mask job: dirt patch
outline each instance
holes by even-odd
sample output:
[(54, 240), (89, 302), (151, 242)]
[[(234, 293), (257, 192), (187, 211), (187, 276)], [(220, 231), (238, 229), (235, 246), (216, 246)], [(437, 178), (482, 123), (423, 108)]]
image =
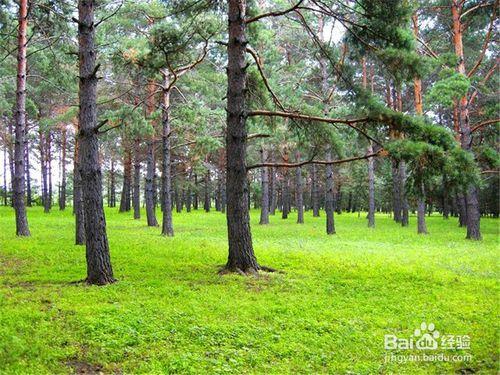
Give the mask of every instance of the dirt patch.
[(101, 365), (96, 365), (81, 361), (74, 360), (66, 363), (66, 365), (72, 369), (72, 373), (80, 375), (85, 375), (104, 374), (103, 370)]

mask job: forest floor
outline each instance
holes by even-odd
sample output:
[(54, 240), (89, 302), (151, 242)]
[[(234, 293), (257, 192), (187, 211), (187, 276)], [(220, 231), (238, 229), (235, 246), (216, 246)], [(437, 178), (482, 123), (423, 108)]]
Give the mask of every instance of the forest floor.
[[(402, 228), (384, 214), (377, 215), (375, 230), (368, 229), (364, 215), (342, 213), (336, 216), (337, 236), (324, 235), (324, 217), (314, 218), (307, 212), (304, 225), (295, 224), (295, 214), (284, 220), (277, 214), (268, 226), (258, 226), (258, 211), (252, 211), (253, 236), (256, 254), (261, 264), (279, 269), (282, 273), (264, 273), (259, 277), (219, 276), (217, 272), (226, 259), (227, 246), (225, 216), (215, 211), (174, 214), (175, 238), (162, 238), (158, 228), (145, 227), (145, 218), (134, 222), (130, 213), (118, 214), (116, 209), (107, 210), (108, 231), (116, 284), (100, 287), (73, 283), (85, 277), (85, 248), (73, 245), (73, 221), (71, 209), (44, 214), (40, 208), (28, 209), (32, 238), (24, 239), (14, 237), (14, 215), (10, 208), (0, 207), (0, 373), (155, 373), (227, 373), (438, 374), (469, 373), (496, 374), (498, 366), (498, 238), (499, 220), (483, 219), (481, 224), (484, 240), (480, 242), (465, 241), (465, 228), (458, 228), (455, 217), (447, 221), (436, 215), (428, 218), (429, 236), (416, 235), (416, 218), (412, 216), (410, 228)], [(433, 323), (440, 336), (470, 336), (470, 349), (406, 350), (384, 350), (384, 335), (393, 334), (408, 340), (422, 322)], [(434, 360), (421, 357), (414, 361), (409, 355), (448, 355)]]

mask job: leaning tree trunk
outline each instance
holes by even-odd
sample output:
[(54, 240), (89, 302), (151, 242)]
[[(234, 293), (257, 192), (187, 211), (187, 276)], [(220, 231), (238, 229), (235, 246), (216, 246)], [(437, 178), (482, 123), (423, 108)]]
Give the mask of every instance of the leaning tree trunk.
[(67, 136), (67, 130), (65, 126), (61, 129), (61, 182), (60, 186), (59, 207), (60, 210), (65, 210), (66, 204), (66, 158)]
[(27, 30), (27, 0), (20, 0), (19, 11), (18, 44), (16, 92), (15, 121), (14, 171), (13, 186), (13, 204), (15, 212), (16, 226), (16, 234), (19, 236), (30, 236), (25, 205), (25, 167), (24, 158), (26, 135), (26, 68)]
[[(326, 223), (326, 230), (327, 234), (335, 234), (334, 213), (334, 182), (333, 167), (331, 164), (327, 164), (325, 170), (326, 175), (325, 192), (325, 201)], [(329, 145), (325, 156), (327, 160), (331, 160), (331, 147)]]
[[(261, 184), (262, 188), (261, 203), (261, 211), (259, 224), (264, 225), (269, 223), (269, 184), (268, 167), (262, 167), (261, 172)], [(267, 152), (263, 146), (260, 150), (261, 158), (261, 162), (265, 164), (267, 157)]]
[(134, 219), (140, 219), (140, 167), (139, 142), (138, 138), (135, 142), (135, 148), (134, 163), (133, 167), (134, 171), (133, 196), (133, 203)]
[(75, 217), (75, 245), (85, 245), (84, 211), (83, 206), (83, 201), (82, 182), (80, 172), (80, 164), (79, 160), (80, 156), (79, 147), (79, 124), (77, 127), (77, 137), (75, 138), (74, 155), (73, 180), (73, 206)]
[[(296, 179), (295, 183), (296, 187), (296, 195), (297, 219), (297, 223), (302, 224), (304, 223), (304, 210), (303, 193), (302, 170), (303, 169), (299, 167), (297, 168), (296, 169)], [(300, 154), (298, 151), (296, 155), (297, 162), (299, 162), (300, 158)]]
[[(478, 190), (477, 186), (473, 184), (467, 188), (465, 193), (466, 213), (467, 239), (478, 240), (482, 238), (480, 230), (480, 207), (479, 203)], [(453, 0), (451, 5), (453, 24), (453, 42), (455, 49), (455, 53), (458, 59), (457, 72), (463, 75), (467, 75), (465, 65), (462, 36), (463, 26), (461, 19), (462, 8), (464, 3), (457, 0)], [(468, 98), (465, 94), (459, 101), (459, 113), (460, 141), (462, 149), (472, 154), (472, 134), (469, 119)]]
[(164, 72), (163, 75), (164, 79), (163, 83), (162, 98), (162, 153), (163, 157), (162, 168), (162, 195), (161, 193), (163, 210), (162, 227), (162, 235), (167, 236), (173, 236), (174, 234), (173, 228), (172, 211), (171, 186), (172, 185), (171, 176), (171, 161), (170, 138), (171, 129), (169, 116), (170, 102), (170, 93), (168, 89), (169, 85), (170, 85), (168, 72)]
[(87, 273), (87, 283), (91, 284), (102, 285), (114, 282), (113, 273), (110, 258), (102, 196), (102, 180), (99, 156), (99, 146), (97, 132), (97, 113), (96, 108), (97, 86), (97, 78), (96, 74), (99, 66), (95, 62), (96, 58), (95, 41), (94, 0), (78, 0), (78, 7), (79, 14), (78, 25), (79, 57), (79, 115), (80, 171), (82, 183), (86, 245)]
[(227, 74), (228, 80), (227, 99), (226, 163), (227, 169), (226, 177), (227, 199), (227, 217), (229, 252), (226, 266), (227, 270), (255, 273), (259, 268), (253, 249), (250, 227), (250, 218), (248, 204), (248, 185), (245, 159), (247, 134), (245, 110), (246, 72), (246, 49), (247, 43), (245, 30), (246, 26), (245, 20), (246, 0), (229, 0), (228, 15), (229, 30), (228, 45), (228, 57)]

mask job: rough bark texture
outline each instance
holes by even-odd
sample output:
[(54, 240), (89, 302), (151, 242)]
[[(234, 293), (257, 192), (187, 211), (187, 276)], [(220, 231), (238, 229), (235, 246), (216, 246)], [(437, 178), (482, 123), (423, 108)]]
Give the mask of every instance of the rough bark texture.
[(122, 191), (121, 196), (120, 203), (119, 212), (126, 212), (130, 211), (131, 205), (130, 197), (131, 193), (131, 186), (132, 164), (132, 160), (131, 151), (127, 143), (124, 146), (125, 149), (124, 154), (124, 160), (123, 164), (124, 170)]
[(226, 178), (227, 196), (227, 220), (229, 251), (226, 269), (246, 273), (256, 273), (259, 268), (253, 249), (250, 227), (250, 219), (248, 205), (248, 189), (246, 165), (245, 161), (247, 133), (245, 111), (246, 59), (246, 47), (247, 43), (245, 29), (245, 16), (246, 4), (245, 0), (228, 0), (228, 60), (227, 75), (228, 79), (227, 100), (226, 164), (227, 168)]
[(111, 265), (108, 241), (106, 231), (106, 224), (103, 207), (102, 190), (102, 180), (99, 156), (99, 147), (96, 127), (97, 123), (96, 103), (97, 95), (97, 80), (96, 51), (94, 42), (95, 34), (94, 9), (95, 4), (94, 0), (78, 0), (79, 17), (78, 28), (79, 56), (79, 114), (80, 172), (82, 179), (83, 202), (84, 210), (86, 246), (87, 272), (87, 283), (101, 285), (115, 282)]
[(171, 177), (171, 161), (170, 138), (171, 129), (169, 116), (170, 114), (170, 93), (167, 89), (170, 84), (169, 76), (168, 72), (164, 72), (163, 77), (162, 104), (162, 153), (163, 157), (162, 166), (162, 203), (161, 205), (163, 210), (162, 227), (162, 235), (167, 236), (174, 236), (173, 226), (172, 211), (171, 186), (172, 184)]
[[(302, 168), (298, 167), (300, 168), (296, 168), (295, 184), (296, 186), (295, 190), (296, 194), (297, 219), (297, 223), (302, 224), (304, 223), (304, 210), (303, 189), (302, 172)], [(300, 153), (297, 152), (296, 156), (297, 162), (300, 160)]]
[[(269, 195), (269, 183), (268, 168), (264, 166), (261, 170), (261, 184), (262, 188), (261, 201), (261, 211), (259, 224), (264, 225), (269, 223), (269, 204), (270, 200)], [(267, 159), (267, 152), (263, 146), (260, 150), (261, 158), (261, 162), (265, 163)]]
[(133, 178), (133, 202), (134, 219), (140, 219), (140, 166), (141, 168), (140, 159), (140, 144), (138, 138), (135, 142), (134, 164), (133, 167), (134, 171)]
[[(466, 209), (466, 213), (467, 239), (477, 240), (481, 240), (480, 223), (480, 211), (478, 194), (478, 190), (477, 186), (469, 186), (466, 191), (465, 195)], [(462, 38), (463, 27), (460, 16), (463, 9), (463, 1), (453, 0), (451, 7), (453, 23), (453, 42), (455, 49), (455, 53), (458, 59), (457, 71), (462, 74), (466, 75), (465, 63)], [(468, 100), (467, 94), (459, 100), (459, 115), (460, 141), (462, 149), (472, 153), (472, 134), (469, 121)]]
[[(325, 190), (325, 201), (326, 223), (326, 230), (327, 234), (335, 234), (334, 213), (334, 182), (333, 167), (331, 164), (327, 164), (325, 170), (326, 177)], [(331, 160), (331, 151), (330, 146), (327, 151), (325, 156), (325, 160)]]
[(27, 30), (27, 0), (20, 0), (19, 5), (18, 47), (17, 64), (16, 96), (15, 115), (15, 134), (14, 157), (13, 200), (13, 206), (15, 211), (16, 227), (16, 234), (19, 236), (30, 236), (25, 205), (25, 161), (26, 121), (26, 68)]

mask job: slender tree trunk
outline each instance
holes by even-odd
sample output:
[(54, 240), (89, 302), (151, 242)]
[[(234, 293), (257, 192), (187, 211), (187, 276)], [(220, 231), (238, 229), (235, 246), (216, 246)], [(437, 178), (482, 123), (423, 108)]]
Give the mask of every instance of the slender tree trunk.
[(20, 0), (19, 5), (18, 47), (17, 64), (16, 96), (15, 117), (15, 134), (14, 157), (13, 199), (13, 204), (15, 212), (16, 224), (16, 235), (21, 236), (30, 236), (25, 205), (25, 171), (24, 156), (26, 136), (26, 68), (27, 30), (27, 0)]
[(400, 161), (399, 166), (400, 187), (401, 199), (401, 225), (404, 227), (409, 225), (409, 207), (407, 198), (406, 193), (406, 164), (404, 161)]
[(130, 200), (131, 186), (132, 164), (132, 159), (130, 147), (126, 142), (123, 148), (125, 148), (124, 153), (124, 160), (123, 165), (124, 169), (123, 182), (121, 197), (120, 203), (119, 212), (126, 212), (130, 211)]
[(170, 138), (171, 133), (170, 118), (170, 91), (166, 89), (170, 86), (169, 71), (163, 72), (162, 107), (162, 153), (163, 157), (162, 170), (162, 205), (163, 209), (162, 230), (162, 235), (167, 236), (174, 236), (172, 213), (171, 186), (172, 184), (171, 177), (171, 161)]
[(227, 196), (227, 219), (229, 248), (228, 259), (226, 266), (227, 270), (255, 273), (259, 268), (253, 249), (250, 227), (250, 218), (248, 206), (248, 187), (245, 157), (247, 133), (245, 112), (246, 60), (246, 49), (247, 43), (245, 30), (246, 26), (245, 20), (246, 0), (228, 0), (228, 17), (229, 27), (228, 46), (228, 60), (227, 75), (228, 79), (227, 100), (226, 164), (227, 168), (226, 178)]
[[(269, 183), (268, 168), (264, 166), (261, 170), (261, 184), (262, 188), (261, 203), (261, 209), (260, 220), (259, 224), (264, 225), (269, 223), (269, 200), (270, 202), (269, 193)], [(267, 159), (267, 152), (264, 147), (261, 147), (260, 152), (261, 158), (261, 162), (265, 163)]]
[(26, 171), (25, 169), (26, 175), (26, 203), (28, 207), (31, 207), (33, 202), (32, 195), (31, 183), (30, 170), (30, 157), (29, 159), (30, 153), (29, 142), (26, 142), (25, 147), (25, 165)]
[(135, 144), (134, 164), (133, 165), (134, 175), (133, 173), (134, 178), (133, 191), (133, 203), (134, 219), (140, 219), (140, 178), (141, 180), (140, 173), (140, 144), (139, 139), (136, 139)]
[(48, 129), (46, 136), (47, 145), (46, 149), (47, 165), (47, 172), (48, 190), (46, 203), (44, 211), (48, 213), (52, 207), (53, 192), (52, 175), (52, 132)]
[(7, 152), (7, 144), (4, 144), (3, 153), (3, 198), (4, 206), (7, 206), (8, 202), (8, 194), (7, 175), (7, 157), (8, 159)]
[(287, 219), (290, 211), (290, 190), (288, 174), (288, 170), (284, 168), (283, 173), (282, 194), (282, 219)]
[(204, 208), (205, 212), (210, 212), (211, 205), (210, 192), (210, 172), (208, 169), (204, 177)]
[(466, 195), (461, 192), (457, 195), (457, 203), (459, 219), (459, 227), (465, 227), (466, 225), (467, 211), (467, 206), (465, 196)]
[(154, 197), (154, 188), (153, 183), (155, 171), (154, 170), (154, 144), (153, 140), (148, 140), (147, 147), (147, 151), (146, 162), (147, 166), (145, 184), (145, 201), (147, 220), (147, 225), (155, 227), (159, 225), (158, 224), (156, 217)]
[(198, 210), (199, 206), (199, 191), (198, 178), (196, 172), (194, 175), (194, 184), (195, 186), (193, 200), (193, 208), (196, 210)]
[[(11, 202), (11, 206), (14, 207), (13, 194), (13, 187), (15, 175), (15, 171), (14, 150), (14, 144), (15, 132), (14, 128), (13, 123), (14, 122), (10, 121), (8, 123), (8, 129), (10, 137), (10, 141), (8, 143), (9, 171), (10, 169), (10, 180)], [(14, 117), (14, 121), (15, 123), (15, 119)]]
[(320, 215), (319, 189), (317, 178), (317, 169), (315, 164), (312, 164), (311, 169), (311, 196), (313, 213), (313, 217), (319, 217)]
[(276, 190), (277, 192), (276, 185), (277, 185), (275, 173), (275, 169), (276, 168), (272, 167), (268, 169), (269, 179), (269, 196), (270, 194), (269, 201), (269, 212), (271, 215), (275, 215), (276, 205)]
[(73, 203), (75, 218), (75, 245), (85, 245), (85, 231), (84, 224), (85, 226), (83, 201), (82, 182), (80, 172), (80, 164), (79, 160), (80, 156), (79, 147), (79, 124), (77, 127), (77, 135), (75, 139), (74, 159), (73, 178)]
[[(374, 166), (374, 162), (373, 158), (368, 158), (368, 169), (369, 195), (368, 222), (368, 227), (375, 228), (375, 185)], [(368, 149), (369, 154), (373, 153), (373, 147), (370, 141)]]
[(110, 178), (110, 207), (116, 207), (116, 175), (115, 164), (114, 153), (111, 157), (110, 174), (109, 176)]
[(60, 189), (59, 206), (60, 210), (65, 210), (66, 206), (66, 162), (67, 134), (67, 130), (65, 126), (61, 129), (61, 180)]
[[(466, 207), (466, 213), (467, 239), (478, 240), (482, 238), (480, 230), (480, 209), (477, 186), (472, 185), (467, 188), (465, 195)], [(463, 1), (453, 0), (451, 5), (453, 24), (453, 41), (455, 49), (455, 53), (458, 59), (457, 71), (461, 74), (466, 75), (465, 63), (462, 38), (463, 26), (460, 18), (463, 8)], [(460, 140), (462, 149), (468, 152), (472, 152), (472, 134), (469, 121), (468, 102), (468, 98), (466, 94), (460, 99), (459, 106), (459, 114)]]
[[(297, 223), (302, 224), (304, 223), (304, 210), (303, 189), (302, 172), (302, 168), (298, 167), (300, 168), (296, 168), (296, 179), (295, 183), (296, 187), (296, 200), (297, 212), (298, 216), (297, 217)], [(300, 160), (300, 153), (298, 152), (297, 151), (296, 156), (297, 162), (301, 161)]]
[[(327, 234), (335, 234), (334, 211), (334, 180), (333, 167), (331, 164), (327, 164), (325, 170), (326, 175), (325, 192), (325, 201), (326, 223), (326, 230)], [(325, 157), (326, 160), (331, 160), (331, 146), (328, 146)]]
[(191, 212), (192, 200), (191, 180), (191, 176), (189, 176), (188, 180), (188, 184), (186, 194), (186, 212)]
[(401, 210), (402, 212), (401, 203), (401, 195), (400, 188), (401, 188), (399, 172), (400, 170), (399, 166), (399, 162), (393, 159), (392, 164), (392, 172), (393, 194), (393, 218), (395, 222), (400, 223), (401, 221)]
[(178, 182), (178, 178), (176, 177), (173, 181), (174, 187), (173, 192), (174, 190), (174, 200), (176, 208), (176, 212), (179, 213), (183, 212), (182, 211), (182, 194), (179, 190)]
[(95, 5), (94, 0), (78, 0), (79, 15), (78, 30), (79, 52), (79, 115), (80, 171), (82, 182), (86, 245), (87, 273), (87, 282), (91, 284), (102, 285), (114, 282), (113, 273), (110, 258), (102, 196), (102, 180), (99, 156), (99, 146), (97, 134), (97, 113), (96, 109), (97, 89), (97, 79), (96, 53), (94, 41), (95, 35), (94, 9)]
[(418, 228), (417, 230), (418, 234), (428, 234), (427, 230), (425, 218), (426, 206), (425, 199), (426, 201), (425, 194), (425, 190), (423, 182), (422, 182), (420, 186), (419, 197), (418, 195), (417, 204), (417, 212)]
[(336, 213), (339, 215), (342, 213), (342, 186), (339, 182), (338, 186), (337, 193), (335, 197), (335, 205), (334, 203)]

